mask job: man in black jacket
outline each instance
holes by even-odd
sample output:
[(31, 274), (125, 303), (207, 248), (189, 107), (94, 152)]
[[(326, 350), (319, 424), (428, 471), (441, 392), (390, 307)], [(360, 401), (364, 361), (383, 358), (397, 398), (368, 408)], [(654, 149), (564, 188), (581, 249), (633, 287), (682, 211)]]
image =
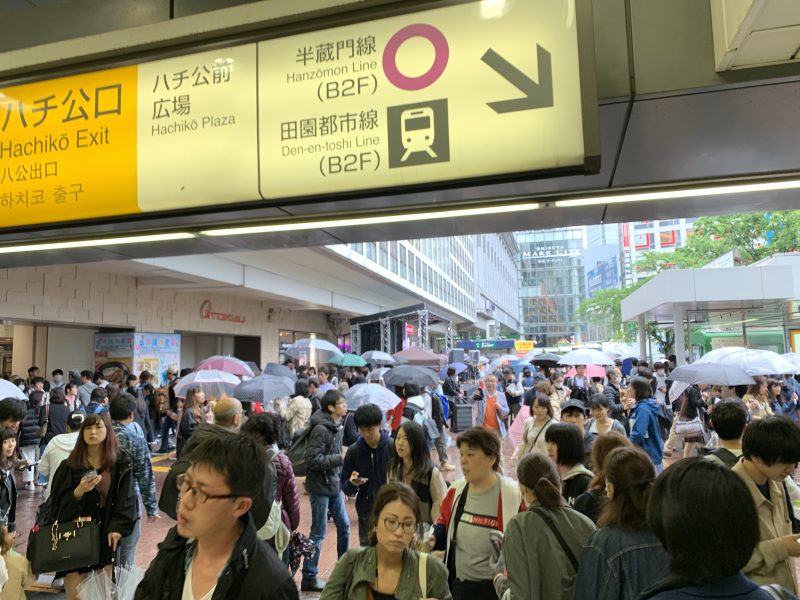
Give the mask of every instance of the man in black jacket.
[(321, 591), (325, 585), (325, 581), (318, 579), (318, 562), (323, 540), (327, 531), (327, 519), (329, 511), (337, 528), (337, 552), (339, 558), (347, 551), (349, 543), (350, 524), (340, 487), (340, 473), (343, 465), (342, 448), (342, 430), (341, 421), (348, 411), (345, 399), (337, 390), (327, 390), (321, 400), (321, 409), (312, 415), (310, 422), (311, 430), (306, 450), (306, 490), (310, 495), (312, 518), (310, 537), (315, 542), (316, 550), (313, 557), (304, 561), (302, 572), (301, 591)]
[(170, 530), (135, 593), (135, 600), (180, 600), (187, 597), (203, 598), (210, 593), (212, 600), (240, 598), (251, 600), (297, 600), (298, 593), (290, 574), (273, 549), (257, 538), (256, 530), (249, 512), (254, 500), (260, 493), (262, 475), (266, 469), (266, 455), (253, 440), (239, 434), (209, 438), (200, 443), (192, 454), (192, 464), (180, 480), (180, 505), (177, 516), (177, 526)]

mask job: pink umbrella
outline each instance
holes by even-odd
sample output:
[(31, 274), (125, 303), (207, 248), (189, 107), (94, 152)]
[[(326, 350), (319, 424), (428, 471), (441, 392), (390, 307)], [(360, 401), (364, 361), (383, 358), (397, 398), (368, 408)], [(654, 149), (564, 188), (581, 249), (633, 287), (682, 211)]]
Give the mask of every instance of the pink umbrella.
[[(592, 378), (605, 378), (606, 374), (605, 367), (597, 365), (587, 365), (585, 373), (586, 376)], [(576, 370), (573, 366), (566, 374), (567, 377), (574, 377), (576, 374)]]
[(523, 439), (524, 427), (524, 423), (530, 415), (530, 410), (528, 406), (522, 405), (518, 413), (510, 427), (508, 432), (509, 436), (515, 447), (521, 446)]
[(241, 360), (231, 356), (225, 356), (217, 355), (206, 358), (198, 364), (195, 370), (213, 369), (240, 376), (254, 377), (254, 373), (251, 367)]

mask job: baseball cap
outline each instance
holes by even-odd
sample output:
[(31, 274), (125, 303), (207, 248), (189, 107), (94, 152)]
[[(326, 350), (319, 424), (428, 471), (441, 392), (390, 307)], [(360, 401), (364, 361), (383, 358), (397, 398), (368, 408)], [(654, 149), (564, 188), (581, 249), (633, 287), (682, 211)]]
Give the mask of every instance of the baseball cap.
[(587, 408), (585, 404), (579, 400), (575, 399), (571, 399), (561, 405), (561, 412), (563, 413), (570, 410), (578, 410), (585, 414), (587, 410)]

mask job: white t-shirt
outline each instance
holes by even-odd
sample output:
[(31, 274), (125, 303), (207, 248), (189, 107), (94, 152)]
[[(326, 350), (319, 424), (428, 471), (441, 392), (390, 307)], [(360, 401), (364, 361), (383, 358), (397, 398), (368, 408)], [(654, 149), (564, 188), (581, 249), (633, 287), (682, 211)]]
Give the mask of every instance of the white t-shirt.
[(181, 600), (211, 600), (216, 588), (216, 585), (210, 589), (207, 593), (200, 598), (195, 598), (192, 589), (192, 571), (193, 561), (190, 561), (189, 566), (186, 573)]

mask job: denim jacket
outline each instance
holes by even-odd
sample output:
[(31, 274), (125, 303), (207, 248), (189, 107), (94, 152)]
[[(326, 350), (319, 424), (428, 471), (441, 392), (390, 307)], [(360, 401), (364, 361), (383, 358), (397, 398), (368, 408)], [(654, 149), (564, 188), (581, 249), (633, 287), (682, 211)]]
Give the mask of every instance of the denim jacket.
[(630, 531), (617, 526), (610, 526), (598, 530), (589, 536), (580, 554), (574, 600), (636, 600), (642, 592), (656, 582), (667, 576), (669, 557), (659, 541), (651, 531)]

